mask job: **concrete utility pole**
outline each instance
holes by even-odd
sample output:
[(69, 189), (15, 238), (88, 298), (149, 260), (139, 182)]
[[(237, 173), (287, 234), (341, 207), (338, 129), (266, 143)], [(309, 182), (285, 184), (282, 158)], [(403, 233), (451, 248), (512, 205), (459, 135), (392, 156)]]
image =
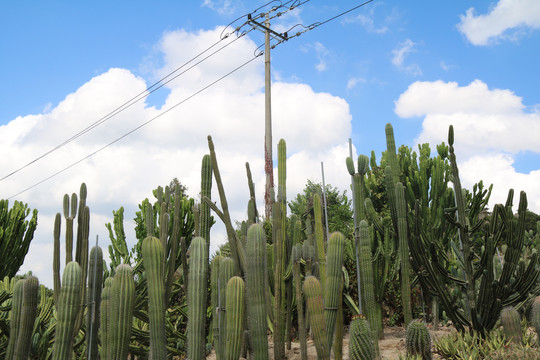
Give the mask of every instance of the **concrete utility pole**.
[(281, 40), (287, 40), (287, 34), (281, 34), (270, 29), (269, 15), (266, 12), (264, 24), (252, 19), (250, 14), (248, 16), (248, 20), (251, 26), (264, 32), (265, 34), (265, 48), (264, 52), (265, 56), (265, 143), (264, 147), (265, 165), (266, 180), (265, 191), (265, 214), (266, 218), (271, 218), (272, 210), (272, 206), (275, 200), (274, 191), (273, 168), (272, 143), (271, 101), (271, 87), (270, 64), (270, 42), (271, 38), (277, 38)]

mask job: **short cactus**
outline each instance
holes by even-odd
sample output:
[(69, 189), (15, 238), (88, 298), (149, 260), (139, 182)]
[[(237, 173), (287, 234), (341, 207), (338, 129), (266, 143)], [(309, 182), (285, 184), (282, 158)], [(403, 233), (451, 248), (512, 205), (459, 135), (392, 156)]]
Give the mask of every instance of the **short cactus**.
[(121, 264), (116, 269), (115, 275), (111, 286), (110, 293), (111, 298), (109, 316), (109, 335), (111, 339), (109, 343), (112, 355), (111, 359), (123, 359), (127, 358), (132, 325), (132, 321), (135, 296), (135, 285), (133, 277), (133, 270), (128, 264)]
[(20, 319), (20, 324), (17, 339), (17, 345), (15, 351), (15, 360), (24, 360), (28, 359), (29, 353), (31, 346), (32, 337), (37, 310), (39, 282), (35, 276), (30, 276), (24, 280), (23, 287), (23, 294), (22, 311)]
[(313, 276), (309, 276), (305, 279), (303, 288), (306, 299), (307, 309), (310, 318), (310, 322), (317, 354), (317, 359), (324, 360), (330, 360), (330, 350), (325, 328), (326, 328), (324, 316), (322, 291), (320, 281)]
[(369, 322), (364, 317), (359, 317), (352, 320), (350, 326), (349, 356), (349, 359), (354, 360), (371, 360), (375, 359), (375, 351)]
[(503, 327), (504, 332), (507, 339), (516, 344), (522, 344), (521, 318), (519, 312), (515, 308), (511, 307), (505, 307), (501, 312), (500, 316)]
[(227, 319), (227, 330), (226, 353), (225, 360), (238, 360), (240, 357), (242, 341), (244, 331), (243, 326), (244, 322), (245, 306), (244, 298), (245, 288), (244, 281), (239, 276), (233, 276), (228, 282), (226, 292), (226, 303), (227, 309), (226, 313)]
[(531, 312), (531, 322), (536, 331), (537, 335), (537, 342), (540, 346), (540, 296), (537, 296), (534, 301), (532, 305)]
[(406, 348), (408, 356), (421, 356), (423, 360), (428, 360), (432, 359), (431, 346), (431, 340), (429, 332), (425, 323), (419, 320), (413, 320), (407, 328), (406, 333)]

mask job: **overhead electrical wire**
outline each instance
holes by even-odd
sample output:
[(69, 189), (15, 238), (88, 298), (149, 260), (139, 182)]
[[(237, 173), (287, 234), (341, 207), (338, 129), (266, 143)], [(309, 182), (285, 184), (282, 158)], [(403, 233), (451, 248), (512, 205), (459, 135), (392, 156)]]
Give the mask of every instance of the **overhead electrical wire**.
[[(145, 90), (124, 103), (100, 119), (67, 140), (23, 166), (0, 178), (0, 181), (4, 180), (34, 163), (86, 133), (113, 117), (180, 76), (225, 48), (254, 29), (240, 33), (241, 28), (249, 23), (247, 21), (239, 27), (235, 28), (234, 32), (237, 33), (237, 38), (210, 54), (184, 71), (171, 78), (170, 77), (221, 42), (230, 36), (230, 33), (220, 37), (218, 41), (164, 77), (153, 84)], [(264, 51), (257, 52), (260, 46), (255, 50), (254, 57), (187, 97), (181, 101), (109, 143), (49, 176), (9, 197), (10, 199), (23, 193), (35, 187), (69, 169), (107, 148), (169, 112), (250, 63), (260, 56), (264, 54)], [(306, 32), (314, 29), (374, 1), (375, 0), (369, 0), (365, 2), (336, 15), (322, 22), (317, 22), (312, 24), (307, 27), (301, 24), (297, 24), (289, 29), (289, 31), (298, 26), (303, 26), (304, 30), (277, 42), (271, 46), (272, 49), (283, 42), (301, 35)], [(282, 15), (286, 12), (306, 3), (312, 0), (289, 0), (285, 4), (294, 3), (288, 7), (278, 0), (273, 0), (244, 16), (252, 15), (262, 8), (274, 2), (280, 2), (281, 5), (273, 7), (269, 12), (273, 12), (283, 7), (287, 7), (288, 10), (279, 13), (273, 16), (274, 18)], [(232, 24), (240, 19), (241, 17), (235, 20), (225, 27), (224, 31)], [(169, 78), (166, 82), (163, 81)]]
[(179, 102), (133, 129), (112, 141), (89, 154), (47, 177), (11, 196), (8, 199), (15, 197), (37, 186), (50, 179), (71, 168), (89, 158), (100, 152), (135, 132), (169, 112), (217, 83), (239, 70), (259, 57), (255, 56), (238, 66), (226, 74), (215, 80)]

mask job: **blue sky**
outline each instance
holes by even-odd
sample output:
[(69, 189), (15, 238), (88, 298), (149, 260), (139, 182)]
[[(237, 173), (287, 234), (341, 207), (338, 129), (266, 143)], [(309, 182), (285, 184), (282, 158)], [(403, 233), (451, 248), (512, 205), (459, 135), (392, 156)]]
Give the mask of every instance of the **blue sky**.
[[(387, 122), (393, 123), (397, 143), (414, 147), (421, 141), (434, 145), (445, 140), (449, 123), (456, 127), (456, 145), (463, 183), (468, 187), (480, 180), (495, 185), (494, 201), (503, 201), (509, 187), (528, 192), (530, 209), (540, 212), (540, 191), (536, 185), (540, 179), (540, 93), (537, 88), (540, 81), (540, 5), (536, 0), (462, 1), (375, 1), (277, 46), (272, 52), (274, 143), (281, 137), (287, 139), (289, 159), (289, 198), (302, 189), (308, 179), (320, 181), (320, 161), (325, 163), (326, 182), (345, 190), (349, 181), (343, 160), (348, 153), (347, 140), (351, 136), (357, 154), (381, 153), (385, 148), (384, 127)], [(245, 15), (266, 3), (261, 1), (205, 1), (37, 2), (1, 2), (0, 43), (3, 84), (0, 88), (0, 147), (2, 176), (28, 163), (114, 109), (218, 40), (223, 27), (238, 17), (238, 25), (245, 21)], [(126, 229), (130, 229), (136, 206), (155, 187), (177, 177), (188, 186), (191, 196), (198, 197), (200, 157), (206, 152), (206, 134), (213, 135), (235, 219), (242, 219), (247, 198), (243, 165), (248, 160), (253, 168), (260, 201), (264, 186), (262, 162), (263, 81), (262, 57), (121, 141), (76, 166), (16, 197), (41, 211), (38, 230), (24, 269), (31, 269), (48, 279), (51, 265), (41, 254), (51, 251), (53, 214), (61, 210), (62, 194), (76, 192), (81, 181), (88, 182), (93, 234), (106, 241), (104, 224), (121, 205), (126, 208)], [(256, 48), (264, 42), (262, 32), (252, 31), (231, 46), (121, 114), (45, 158), (2, 181), (0, 196), (9, 197), (71, 164), (166, 110), (251, 58)], [(310, 0), (272, 21), (272, 28), (283, 31), (295, 25), (322, 22), (362, 2)], [(224, 230), (217, 225), (212, 235), (214, 248), (224, 241)], [(276, 1), (256, 12), (261, 13), (280, 3)]]

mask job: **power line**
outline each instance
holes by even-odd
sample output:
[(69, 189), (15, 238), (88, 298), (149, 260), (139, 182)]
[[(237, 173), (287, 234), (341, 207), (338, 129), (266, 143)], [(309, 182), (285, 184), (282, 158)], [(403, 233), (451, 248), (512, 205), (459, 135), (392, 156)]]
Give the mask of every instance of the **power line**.
[(21, 191), (7, 198), (9, 199), (15, 197), (45, 182), (50, 179), (71, 168), (84, 161), (135, 132), (179, 106), (219, 82), (250, 63), (260, 56), (258, 54), (237, 67), (189, 96), (185, 98), (168, 109), (164, 111), (145, 122), (114, 140), (82, 158), (58, 171)]
[(251, 31), (251, 30), (238, 34), (235, 39), (211, 53), (185, 70), (177, 74), (176, 73), (201, 56), (206, 53), (222, 41), (230, 36), (230, 33), (213, 44), (156, 82), (144, 90), (96, 121), (74, 135), (22, 166), (14, 170), (1, 178), (0, 177), (0, 182), (8, 178), (49, 155), (64, 146), (97, 127), (142, 100), (147, 96), (158, 90), (169, 83), (222, 50), (230, 45)]

